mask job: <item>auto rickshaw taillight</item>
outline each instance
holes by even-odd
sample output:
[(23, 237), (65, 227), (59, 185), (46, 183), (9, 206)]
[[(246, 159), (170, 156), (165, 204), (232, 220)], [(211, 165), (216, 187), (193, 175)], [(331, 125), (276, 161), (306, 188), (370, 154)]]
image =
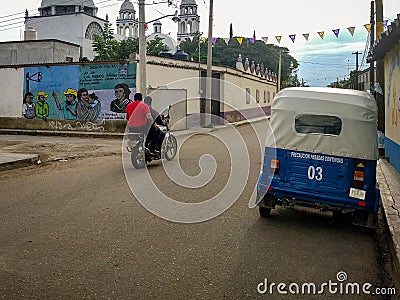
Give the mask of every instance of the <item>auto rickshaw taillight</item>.
[(364, 185), (364, 171), (355, 170), (354, 172), (353, 181), (353, 186), (356, 187), (363, 187)]
[(270, 169), (271, 173), (275, 175), (279, 174), (280, 162), (279, 160), (271, 160)]

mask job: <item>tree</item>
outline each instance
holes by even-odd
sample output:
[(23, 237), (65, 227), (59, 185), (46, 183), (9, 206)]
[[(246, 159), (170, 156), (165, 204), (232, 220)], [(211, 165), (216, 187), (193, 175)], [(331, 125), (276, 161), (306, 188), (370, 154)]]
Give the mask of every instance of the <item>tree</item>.
[[(94, 41), (92, 45), (94, 50), (96, 54), (93, 61), (114, 61), (125, 60), (129, 58), (130, 54), (134, 53), (138, 53), (139, 47), (139, 42), (138, 38), (128, 38), (121, 41), (120, 42), (115, 39), (113, 35), (113, 31), (110, 27), (110, 23), (105, 23), (102, 35), (95, 36)], [(158, 55), (161, 51), (170, 49), (162, 42), (163, 38), (157, 37), (152, 40), (147, 42), (147, 48), (146, 52), (150, 55)]]
[(329, 84), (328, 87), (338, 88), (351, 89), (355, 89), (356, 85), (357, 72), (355, 70), (350, 72), (350, 78), (341, 80), (338, 80)]
[(146, 49), (147, 54), (156, 56), (160, 54), (160, 52), (164, 51), (168, 51), (170, 50), (168, 46), (166, 46), (163, 42), (163, 38), (157, 36), (152, 40), (147, 42), (147, 51)]
[(188, 39), (185, 40), (180, 43), (180, 48), (185, 51), (188, 55), (189, 60), (198, 62), (199, 60), (199, 45), (200, 47), (200, 62), (202, 63), (206, 63), (207, 59), (207, 43), (206, 43), (201, 40), (201, 36), (199, 32), (198, 32), (193, 35), (193, 39), (192, 40)]
[(93, 61), (103, 61), (114, 60), (114, 59), (119, 51), (119, 43), (113, 36), (113, 31), (110, 23), (105, 23), (103, 30), (101, 35), (96, 35), (92, 44), (92, 46), (96, 54)]
[[(299, 84), (297, 77), (294, 75), (297, 70), (299, 65), (296, 59), (291, 56), (287, 48), (283, 48), (273, 45), (268, 45), (261, 41), (255, 40), (253, 44), (249, 39), (244, 39), (241, 45), (236, 38), (231, 38), (227, 44), (223, 39), (218, 38), (213, 48), (213, 64), (220, 65), (228, 67), (235, 68), (237, 59), (240, 53), (243, 59), (248, 58), (257, 65), (263, 63), (268, 70), (278, 73), (279, 52), (282, 52), (282, 79), (283, 87), (286, 81), (291, 82), (290, 84)], [(198, 61), (198, 48), (200, 44), (201, 50), (201, 62), (206, 63), (207, 48), (207, 44), (205, 43), (199, 43), (200, 34), (194, 36), (192, 42), (188, 39), (180, 44), (181, 49), (188, 53), (190, 59), (194, 61)], [(289, 76), (295, 76), (292, 78)]]

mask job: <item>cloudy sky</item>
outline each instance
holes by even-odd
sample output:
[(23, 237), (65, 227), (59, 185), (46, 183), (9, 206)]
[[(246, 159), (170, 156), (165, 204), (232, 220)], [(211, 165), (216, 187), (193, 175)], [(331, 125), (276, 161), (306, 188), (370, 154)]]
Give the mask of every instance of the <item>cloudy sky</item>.
[[(368, 35), (364, 25), (369, 23), (370, 17), (370, 0), (309, 0), (305, 1), (293, 0), (268, 1), (262, 0), (234, 1), (230, 0), (214, 0), (214, 16), (213, 37), (229, 37), (229, 27), (232, 22), (234, 36), (252, 37), (255, 30), (257, 40), (268, 36), (268, 43), (279, 44), (274, 36), (282, 36), (280, 45), (288, 48), (290, 52), (300, 63), (299, 77), (304, 79), (309, 85), (318, 86), (324, 86), (338, 79), (342, 79), (348, 76), (350, 70), (355, 70), (355, 57), (352, 53), (358, 51), (362, 53), (359, 57), (361, 69), (369, 66), (362, 61), (368, 40)], [(42, 0), (17, 0), (7, 2), (7, 7), (2, 6), (0, 10), (0, 42), (20, 40), (24, 29), (23, 19), (26, 8), (30, 15), (37, 15)], [(166, 14), (173, 14), (176, 8), (166, 5), (164, 0), (146, 0), (146, 20), (150, 21)], [(99, 8), (98, 17), (105, 18), (107, 14), (110, 21), (114, 26), (122, 1), (116, 0), (94, 0), (95, 5)], [(208, 27), (209, 0), (196, 0), (201, 21), (200, 29), (207, 37)], [(383, 0), (384, 18), (390, 21), (394, 19), (400, 11), (400, 0)], [(176, 39), (177, 25), (168, 18), (164, 18), (162, 31)], [(355, 27), (354, 37), (348, 31), (347, 27)], [(137, 0), (130, 0), (134, 3), (138, 16)], [(339, 29), (338, 38), (331, 30)], [(317, 32), (324, 32), (324, 39), (320, 37)], [(296, 34), (294, 42), (288, 36)], [(302, 36), (309, 32), (308, 41)], [(173, 0), (175, 4), (180, 2)], [(151, 25), (149, 31), (152, 31)]]

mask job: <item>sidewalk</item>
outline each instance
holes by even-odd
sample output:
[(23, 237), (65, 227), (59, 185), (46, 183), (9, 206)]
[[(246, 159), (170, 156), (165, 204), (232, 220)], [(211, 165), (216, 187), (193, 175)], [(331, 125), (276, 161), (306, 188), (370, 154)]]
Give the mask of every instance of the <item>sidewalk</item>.
[(392, 243), (389, 246), (393, 260), (392, 272), (398, 288), (400, 285), (400, 173), (385, 159), (379, 159), (377, 170), (377, 181), (379, 185), (381, 197), (381, 201), (383, 208), (386, 221), (390, 234), (389, 240)]

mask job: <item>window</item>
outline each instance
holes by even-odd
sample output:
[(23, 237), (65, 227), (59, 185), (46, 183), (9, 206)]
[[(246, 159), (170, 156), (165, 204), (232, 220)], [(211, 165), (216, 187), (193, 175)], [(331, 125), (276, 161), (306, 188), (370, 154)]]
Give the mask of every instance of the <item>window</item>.
[(250, 99), (251, 95), (250, 88), (246, 88), (246, 104), (249, 104), (250, 103)]
[(258, 104), (260, 101), (260, 92), (257, 88), (256, 91), (256, 100)]
[(267, 102), (270, 103), (271, 99), (270, 91), (267, 91)]
[(267, 101), (267, 93), (268, 92), (264, 91), (264, 103), (268, 102)]
[(341, 132), (342, 126), (342, 122), (340, 118), (334, 116), (320, 115), (311, 115), (298, 115), (295, 119), (295, 129), (297, 133), (314, 134), (325, 134), (334, 135), (338, 136)]

